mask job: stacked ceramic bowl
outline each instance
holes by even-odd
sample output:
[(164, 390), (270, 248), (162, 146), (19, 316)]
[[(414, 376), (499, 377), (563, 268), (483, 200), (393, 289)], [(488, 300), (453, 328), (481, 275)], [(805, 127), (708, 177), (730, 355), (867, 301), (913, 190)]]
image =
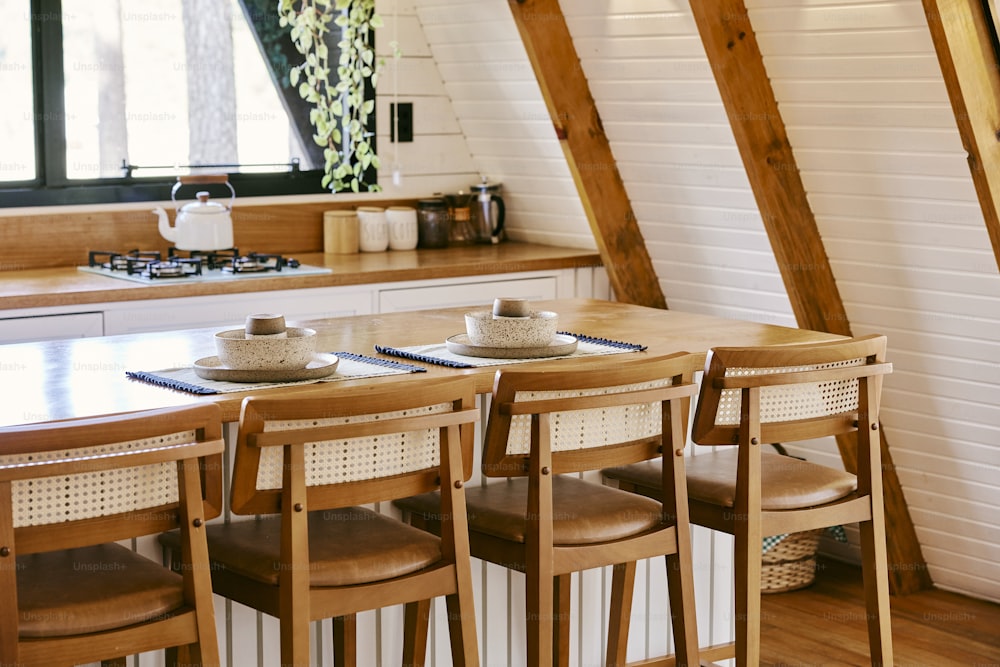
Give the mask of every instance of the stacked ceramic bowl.
[(551, 311), (532, 311), (529, 303), (525, 299), (497, 298), (492, 311), (469, 312), (465, 316), (467, 335), (471, 345), (490, 348), (536, 348), (548, 346), (556, 336), (558, 325), (558, 315)]
[(214, 335), (219, 360), (227, 369), (255, 371), (275, 371), (304, 369), (314, 358), (316, 347), (316, 333), (314, 329), (286, 327), (283, 316), (271, 314), (248, 315), (245, 328), (222, 331)]

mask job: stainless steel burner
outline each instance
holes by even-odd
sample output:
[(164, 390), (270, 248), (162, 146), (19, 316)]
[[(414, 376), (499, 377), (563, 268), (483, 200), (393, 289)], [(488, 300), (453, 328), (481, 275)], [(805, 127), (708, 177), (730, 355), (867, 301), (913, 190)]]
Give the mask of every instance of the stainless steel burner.
[(273, 276), (288, 276), (332, 273), (328, 268), (302, 265), (295, 258), (287, 258), (279, 254), (257, 253), (240, 254), (237, 248), (209, 251), (182, 251), (171, 247), (165, 260), (159, 251), (141, 251), (137, 249), (124, 252), (102, 251), (90, 251), (88, 266), (80, 266), (79, 270), (137, 282), (154, 283), (230, 279)]

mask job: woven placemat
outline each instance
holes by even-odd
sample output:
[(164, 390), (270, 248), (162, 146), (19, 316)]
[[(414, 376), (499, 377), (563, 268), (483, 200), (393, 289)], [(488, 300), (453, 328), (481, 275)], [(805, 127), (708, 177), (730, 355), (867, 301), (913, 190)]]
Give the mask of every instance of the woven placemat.
[(420, 372), (426, 372), (426, 369), (414, 365), (347, 352), (334, 352), (339, 359), (336, 370), (333, 374), (323, 378), (289, 382), (260, 382), (254, 383), (234, 382), (204, 379), (197, 375), (192, 367), (186, 367), (148, 371), (126, 371), (127, 376), (138, 381), (195, 394), (213, 394), (238, 392), (284, 386), (289, 386), (354, 379)]
[(647, 346), (566, 332), (558, 332), (561, 334), (575, 337), (578, 341), (577, 349), (572, 354), (549, 357), (536, 357), (524, 359), (496, 359), (484, 357), (473, 357), (456, 354), (448, 350), (445, 342), (426, 345), (403, 347), (398, 348), (379, 345), (374, 346), (378, 353), (455, 368), (470, 368), (512, 364), (548, 360), (578, 358), (584, 356), (603, 355), (632, 352), (645, 350)]

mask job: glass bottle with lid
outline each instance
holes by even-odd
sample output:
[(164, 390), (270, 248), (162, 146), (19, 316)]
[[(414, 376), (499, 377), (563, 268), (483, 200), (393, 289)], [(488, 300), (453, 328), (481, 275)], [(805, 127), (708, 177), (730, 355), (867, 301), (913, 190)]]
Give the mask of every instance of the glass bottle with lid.
[(471, 217), (472, 209), (476, 197), (474, 193), (462, 191), (456, 193), (446, 194), (445, 199), (448, 204), (451, 221), (449, 240), (449, 246), (469, 245), (474, 244), (477, 240)]
[(451, 224), (448, 208), (444, 199), (435, 197), (417, 201), (418, 231), (418, 246), (424, 248), (443, 248), (448, 246)]

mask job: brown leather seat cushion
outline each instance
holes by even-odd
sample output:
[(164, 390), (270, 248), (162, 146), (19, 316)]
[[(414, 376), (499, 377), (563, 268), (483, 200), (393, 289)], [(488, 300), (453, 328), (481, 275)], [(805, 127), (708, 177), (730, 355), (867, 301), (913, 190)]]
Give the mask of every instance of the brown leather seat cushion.
[[(641, 533), (659, 525), (662, 511), (661, 504), (653, 500), (573, 477), (560, 475), (553, 478), (553, 540), (556, 545), (592, 544), (614, 540)], [(467, 486), (465, 494), (470, 531), (483, 533), (515, 542), (525, 542), (528, 479), (523, 477), (506, 481), (498, 481), (483, 487)], [(394, 501), (403, 509), (424, 515), (432, 516), (440, 511), (440, 501), (436, 492)]]
[[(828, 503), (847, 496), (857, 489), (857, 481), (855, 476), (843, 471), (771, 452), (762, 452), (761, 502), (763, 510), (784, 510), (811, 507)], [(734, 507), (738, 451), (735, 446), (697, 455), (685, 459), (689, 498), (724, 507)], [(604, 470), (605, 477), (623, 481), (654, 489), (659, 487), (662, 467), (658, 461), (648, 461), (641, 463)]]
[(24, 638), (56, 637), (91, 633), (132, 625), (169, 614), (183, 605), (182, 578), (160, 565), (118, 544), (105, 544), (71, 550), (27, 555), (17, 558), (17, 577), (19, 621), (19, 635)]
[[(334, 510), (309, 512), (310, 584), (315, 587), (344, 586), (394, 578), (420, 570), (440, 561), (442, 557), (439, 538), (394, 519), (360, 507), (351, 507)], [(228, 524), (210, 524), (207, 533), (210, 559), (213, 567), (221, 567), (265, 584), (277, 585), (280, 571), (280, 517), (272, 516), (257, 520), (234, 521)], [(161, 542), (173, 549), (179, 548), (176, 532), (161, 535)]]

